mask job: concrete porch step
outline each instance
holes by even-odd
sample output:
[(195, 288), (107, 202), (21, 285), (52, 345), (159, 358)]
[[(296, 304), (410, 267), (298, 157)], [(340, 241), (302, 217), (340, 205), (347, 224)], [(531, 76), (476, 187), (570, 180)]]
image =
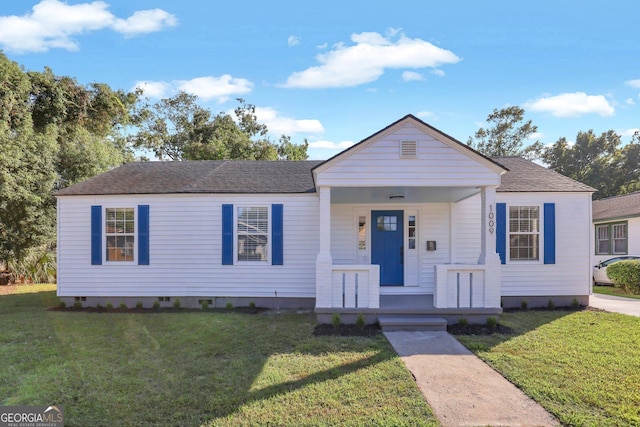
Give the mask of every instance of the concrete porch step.
[(403, 316), (383, 315), (378, 317), (378, 322), (382, 331), (384, 332), (397, 331), (446, 331), (447, 321), (443, 318), (424, 316)]

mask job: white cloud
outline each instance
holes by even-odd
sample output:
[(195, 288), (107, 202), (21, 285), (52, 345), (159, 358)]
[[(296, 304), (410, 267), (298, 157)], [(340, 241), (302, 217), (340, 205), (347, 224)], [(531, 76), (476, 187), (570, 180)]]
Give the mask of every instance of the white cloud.
[(634, 88), (639, 89), (640, 89), (640, 79), (636, 79), (632, 80), (629, 80), (625, 81), (625, 84)]
[(153, 9), (149, 10), (136, 11), (132, 16), (126, 19), (117, 19), (112, 26), (114, 30), (127, 36), (131, 36), (159, 31), (165, 27), (169, 27), (177, 25), (177, 20), (175, 16), (161, 9)]
[(134, 89), (139, 88), (144, 91), (144, 95), (153, 98), (165, 98), (173, 95), (179, 91), (183, 91), (197, 96), (204, 101), (208, 101), (212, 100), (222, 104), (232, 97), (242, 95), (251, 92), (253, 88), (253, 83), (248, 80), (241, 78), (235, 78), (230, 75), (226, 74), (219, 77), (211, 76), (198, 77), (190, 80), (175, 80), (171, 82), (157, 81), (139, 81), (134, 85)]
[(635, 105), (635, 101), (631, 98), (627, 98), (625, 101), (626, 104), (629, 105)]
[(253, 83), (248, 80), (241, 78), (235, 78), (228, 74), (218, 77), (208, 76), (195, 78), (190, 80), (174, 81), (178, 89), (193, 94), (206, 101), (210, 100), (214, 100), (219, 103), (225, 102), (232, 96), (245, 94), (251, 92), (253, 88)]
[(411, 71), (405, 71), (402, 73), (402, 77), (403, 81), (407, 82), (412, 81), (419, 81), (424, 80), (424, 77), (419, 73)]
[(301, 42), (301, 38), (297, 36), (292, 35), (288, 37), (287, 44), (291, 47), (299, 45)]
[(0, 16), (0, 48), (19, 53), (32, 52), (42, 52), (57, 48), (73, 51), (79, 49), (79, 43), (72, 37), (88, 32), (108, 28), (128, 36), (162, 30), (166, 27), (178, 25), (174, 15), (160, 9), (138, 11), (128, 18), (120, 19), (107, 10), (109, 6), (106, 2), (99, 1), (70, 5), (57, 0), (43, 0), (32, 8), (32, 12), (21, 16)]
[(440, 77), (444, 77), (445, 76), (445, 72), (442, 70), (438, 69), (434, 69), (430, 72), (433, 74)]
[(290, 135), (303, 133), (304, 134), (316, 134), (324, 132), (324, 129), (320, 121), (316, 119), (295, 119), (283, 116), (273, 108), (269, 107), (256, 107), (255, 112), (257, 118), (259, 122), (267, 125), (269, 132), (274, 135)]
[(353, 141), (347, 141), (335, 142), (324, 140), (318, 140), (320, 141), (309, 142), (309, 147), (315, 149), (338, 150), (343, 150), (348, 148), (355, 144)]
[(544, 134), (540, 132), (535, 132), (531, 134), (527, 139), (531, 141), (534, 141), (542, 139), (544, 136)]
[(636, 132), (640, 132), (640, 128), (632, 128), (630, 129), (629, 129), (618, 132), (621, 136), (626, 137), (632, 137)]
[(559, 117), (578, 117), (587, 114), (597, 114), (603, 116), (610, 116), (614, 114), (615, 110), (603, 95), (588, 95), (583, 92), (577, 92), (573, 93), (565, 93), (553, 96), (542, 97), (526, 103), (525, 107), (533, 111), (550, 113), (554, 116)]
[(435, 119), (436, 117), (434, 113), (429, 111), (421, 111), (416, 114), (416, 116), (419, 118), (423, 120)]
[(390, 30), (386, 36), (373, 32), (365, 32), (351, 35), (352, 45), (346, 46), (343, 42), (334, 45), (332, 50), (317, 55), (316, 58), (320, 65), (311, 67), (303, 71), (295, 72), (289, 76), (283, 87), (294, 88), (310, 88), (351, 87), (375, 81), (383, 75), (386, 69), (418, 68), (435, 68), (445, 64), (453, 64), (459, 62), (460, 58), (450, 51), (438, 47), (421, 39), (411, 39), (402, 34), (395, 40), (398, 30)]
[(164, 82), (139, 81), (134, 84), (134, 89), (140, 89), (143, 91), (143, 95), (152, 98), (164, 98), (168, 97), (171, 92), (174, 92), (171, 84)]

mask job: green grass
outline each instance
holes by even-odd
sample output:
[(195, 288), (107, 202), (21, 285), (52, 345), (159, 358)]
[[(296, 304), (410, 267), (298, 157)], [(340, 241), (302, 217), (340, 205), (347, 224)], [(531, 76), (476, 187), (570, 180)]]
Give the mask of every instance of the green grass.
[(622, 289), (612, 286), (605, 286), (597, 285), (593, 287), (593, 292), (595, 293), (607, 295), (623, 297), (635, 299), (640, 299), (640, 295), (632, 294), (626, 294)]
[(258, 314), (190, 312), (128, 313), (97, 313), (45, 310), (58, 304), (53, 285), (20, 287), (17, 294), (0, 296), (0, 405), (64, 405), (66, 426), (110, 425), (127, 426), (162, 425), (198, 426), (279, 425), (311, 426), (345, 425), (434, 426), (438, 424), (411, 376), (384, 337), (369, 338), (317, 337), (312, 335), (315, 318), (312, 314)]
[(564, 424), (574, 426), (640, 426), (640, 318), (612, 313), (589, 311), (568, 312), (564, 311), (524, 311), (503, 314), (500, 322), (513, 328), (518, 332), (513, 336), (494, 335), (487, 337), (461, 336), (457, 338), (486, 362), (552, 413)]

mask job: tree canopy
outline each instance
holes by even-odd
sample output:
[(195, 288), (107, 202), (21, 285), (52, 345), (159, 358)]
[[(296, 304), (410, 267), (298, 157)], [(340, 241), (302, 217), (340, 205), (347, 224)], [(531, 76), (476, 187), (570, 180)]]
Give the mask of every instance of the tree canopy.
[(499, 110), (495, 108), (492, 113), (488, 115), (486, 122), (490, 125), (486, 128), (479, 128), (472, 137), (468, 138), (467, 145), (488, 156), (521, 156), (530, 159), (537, 157), (538, 153), (542, 148), (542, 144), (537, 140), (528, 145), (524, 145), (528, 139), (537, 132), (537, 126), (533, 125), (531, 120), (524, 122), (525, 110), (517, 106), (511, 106)]
[(228, 113), (221, 112), (214, 116), (210, 111), (197, 104), (197, 96), (181, 92), (174, 96), (161, 100), (151, 105), (147, 104), (138, 110), (136, 122), (139, 130), (133, 138), (135, 147), (151, 150), (159, 160), (214, 160), (233, 159), (256, 160), (303, 160), (307, 158), (308, 142), (298, 145), (293, 144), (289, 136), (282, 135), (278, 144), (267, 137), (268, 129), (266, 125), (259, 123), (255, 114), (255, 106), (247, 103), (242, 99), (238, 99), (239, 105), (234, 111), (236, 120)]

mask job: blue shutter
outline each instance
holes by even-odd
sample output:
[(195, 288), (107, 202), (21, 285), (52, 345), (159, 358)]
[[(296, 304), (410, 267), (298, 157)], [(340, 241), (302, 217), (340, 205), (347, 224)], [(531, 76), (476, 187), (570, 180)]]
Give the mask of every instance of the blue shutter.
[(138, 265), (149, 265), (149, 205), (138, 205)]
[(555, 264), (555, 203), (544, 203), (544, 210), (544, 264)]
[(96, 205), (91, 206), (91, 265), (102, 265), (102, 254), (101, 250), (102, 246), (102, 206)]
[(507, 225), (506, 208), (506, 203), (496, 203), (496, 251), (499, 255), (501, 260), (501, 264), (506, 264), (506, 229)]
[(222, 265), (233, 265), (233, 216), (233, 204), (223, 204), (222, 207)]
[(272, 216), (271, 220), (272, 224), (272, 265), (283, 265), (283, 204), (272, 204)]

